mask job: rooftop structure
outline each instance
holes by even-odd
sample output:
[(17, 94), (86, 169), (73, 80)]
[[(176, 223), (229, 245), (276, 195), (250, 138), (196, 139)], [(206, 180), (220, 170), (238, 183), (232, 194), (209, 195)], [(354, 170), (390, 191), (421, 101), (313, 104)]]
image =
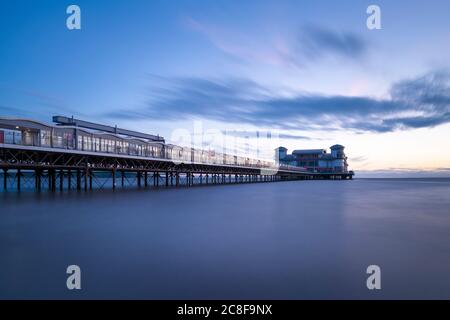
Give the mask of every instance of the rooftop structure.
[(165, 143), (164, 138), (157, 135), (153, 135), (119, 128), (100, 124), (95, 123), (77, 119), (67, 117), (63, 116), (54, 116), (52, 121), (58, 125), (72, 126), (95, 130), (102, 132), (118, 134), (130, 137), (145, 139), (152, 141), (155, 141)]

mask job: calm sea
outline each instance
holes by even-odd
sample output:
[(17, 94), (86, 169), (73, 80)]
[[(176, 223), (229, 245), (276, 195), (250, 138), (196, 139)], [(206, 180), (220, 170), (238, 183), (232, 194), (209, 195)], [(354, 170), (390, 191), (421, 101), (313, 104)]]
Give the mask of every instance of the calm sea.
[[(306, 181), (151, 190), (133, 190), (54, 193), (16, 192), (0, 193), (0, 298), (64, 298), (212, 299), (219, 298), (233, 299), (428, 298), (450, 298), (450, 179), (357, 179), (352, 181)], [(74, 264), (81, 267), (81, 291), (69, 291), (66, 287), (66, 267)], [(381, 269), (381, 290), (369, 291), (366, 286), (366, 267), (377, 264)]]

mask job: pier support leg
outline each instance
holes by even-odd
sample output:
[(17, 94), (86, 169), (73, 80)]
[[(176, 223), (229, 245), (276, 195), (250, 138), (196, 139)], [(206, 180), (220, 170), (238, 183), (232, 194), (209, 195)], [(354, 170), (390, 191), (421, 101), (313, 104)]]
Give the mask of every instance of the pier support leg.
[(48, 190), (51, 191), (52, 189), (52, 180), (51, 176), (52, 174), (51, 169), (48, 169), (47, 172), (48, 186)]
[(8, 171), (7, 169), (3, 169), (3, 176), (4, 178), (3, 181), (4, 179), (3, 183), (4, 189), (6, 192), (7, 188), (7, 183), (8, 175)]
[(79, 192), (81, 189), (81, 174), (80, 169), (77, 169), (77, 173), (76, 173), (77, 175), (76, 188)]
[(21, 189), (21, 171), (19, 168), (17, 171), (17, 188), (19, 192)]
[(55, 192), (56, 190), (56, 173), (55, 169), (52, 169), (51, 172), (51, 188), (52, 192)]
[(64, 175), (63, 170), (60, 170), (59, 173), (59, 185), (61, 193), (63, 191), (64, 183)]
[(125, 176), (124, 170), (121, 170), (121, 186), (123, 189), (124, 185), (124, 174)]
[(72, 174), (71, 170), (68, 170), (68, 174), (67, 172), (68, 178), (68, 190), (71, 190), (71, 184)]
[(112, 189), (115, 190), (116, 186), (116, 169), (113, 168), (112, 171)]
[(137, 171), (137, 182), (139, 189), (141, 186), (141, 172), (139, 171)]
[(40, 169), (36, 169), (35, 172), (35, 186), (37, 191), (41, 191), (41, 171)]
[(85, 168), (84, 173), (84, 191), (87, 191), (88, 189), (88, 177), (89, 173), (88, 172), (88, 168)]

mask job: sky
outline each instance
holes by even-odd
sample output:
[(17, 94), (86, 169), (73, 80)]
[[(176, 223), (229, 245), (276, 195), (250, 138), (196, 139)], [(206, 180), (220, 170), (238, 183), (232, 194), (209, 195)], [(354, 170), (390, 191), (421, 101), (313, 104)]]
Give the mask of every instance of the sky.
[[(249, 0), (55, 1), (1, 0), (0, 5), (0, 116), (23, 117), (50, 122), (53, 115), (65, 115), (162, 135), (170, 142), (177, 144), (193, 144), (202, 148), (230, 150), (239, 154), (252, 153), (257, 157), (271, 158), (275, 147), (282, 145), (290, 149), (327, 148), (336, 143), (345, 145), (350, 167), (361, 177), (450, 176), (450, 1), (351, 1)], [(66, 9), (73, 3), (81, 8), (81, 30), (68, 30)], [(366, 9), (373, 3), (381, 8), (381, 30), (368, 30)]]

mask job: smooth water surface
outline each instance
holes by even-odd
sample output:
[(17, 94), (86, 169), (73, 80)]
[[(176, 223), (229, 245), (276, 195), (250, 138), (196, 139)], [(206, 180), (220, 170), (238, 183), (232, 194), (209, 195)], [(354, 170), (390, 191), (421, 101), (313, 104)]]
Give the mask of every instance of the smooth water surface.
[[(229, 299), (396, 298), (450, 298), (450, 179), (357, 179), (352, 181), (303, 181), (153, 190), (153, 189), (57, 193), (13, 192), (0, 193), (0, 298), (69, 298), (208, 299), (224, 298)], [(73, 264), (79, 265), (82, 272), (82, 290), (70, 292), (66, 287), (66, 267)], [(366, 267), (373, 264), (380, 265), (382, 274), (382, 290), (370, 292), (366, 286)]]

